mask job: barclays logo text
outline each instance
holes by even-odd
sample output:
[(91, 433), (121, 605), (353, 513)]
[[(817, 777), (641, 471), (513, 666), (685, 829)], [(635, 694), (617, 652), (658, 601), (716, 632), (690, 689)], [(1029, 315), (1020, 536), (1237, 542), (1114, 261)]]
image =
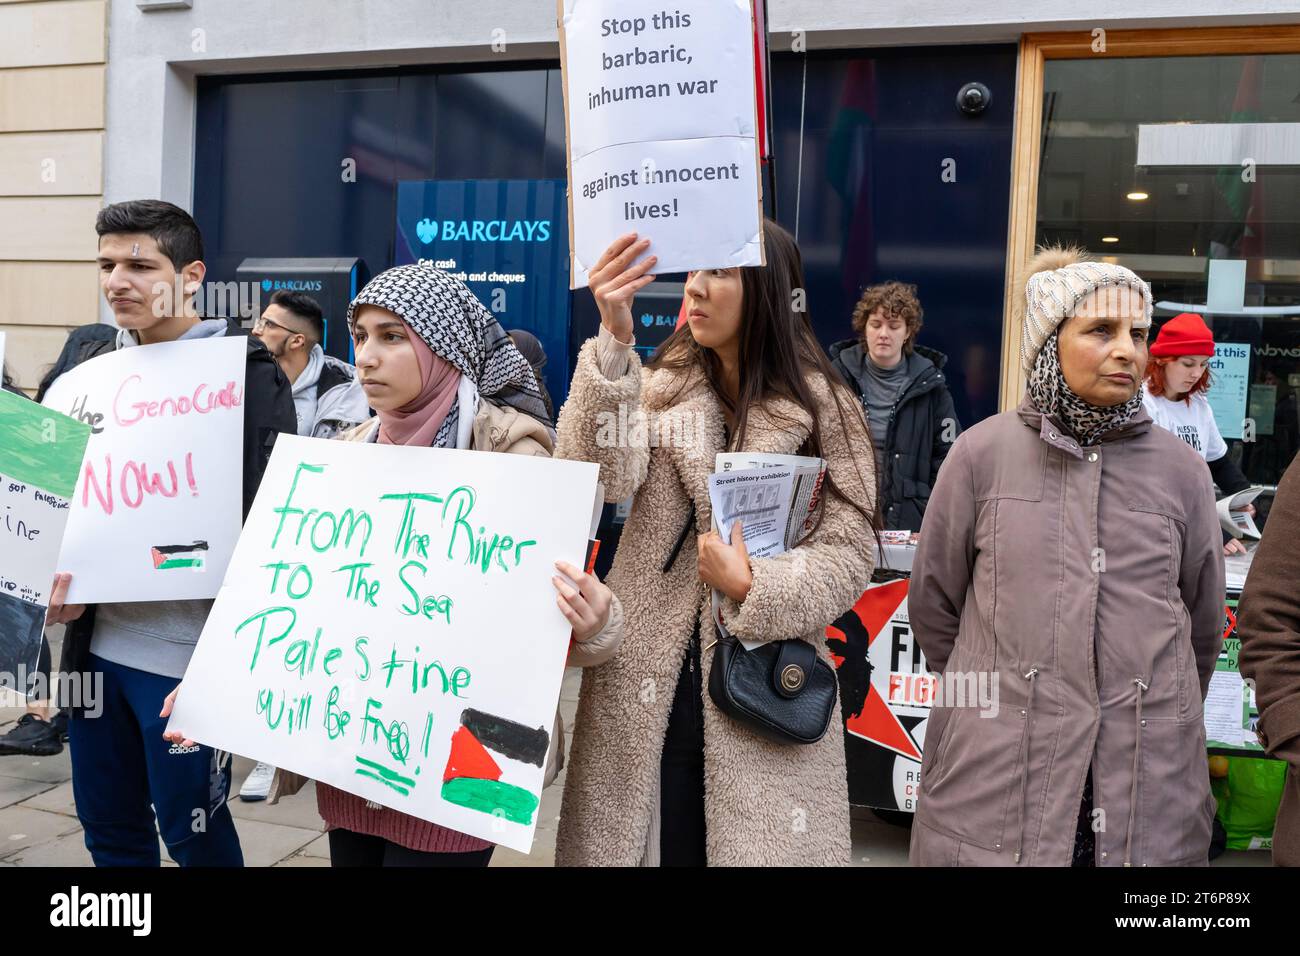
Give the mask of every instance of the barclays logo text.
[(323, 280), (295, 280), (263, 279), (261, 283), (262, 290), (266, 292), (281, 290), (304, 292), (320, 292), (323, 288)]
[(440, 238), (445, 241), (507, 242), (511, 241), (546, 242), (551, 238), (551, 222), (546, 220), (533, 221), (527, 220), (508, 221), (504, 220), (450, 220), (436, 221), (426, 217), (418, 222), (415, 227), (416, 234), (422, 244), (429, 244)]

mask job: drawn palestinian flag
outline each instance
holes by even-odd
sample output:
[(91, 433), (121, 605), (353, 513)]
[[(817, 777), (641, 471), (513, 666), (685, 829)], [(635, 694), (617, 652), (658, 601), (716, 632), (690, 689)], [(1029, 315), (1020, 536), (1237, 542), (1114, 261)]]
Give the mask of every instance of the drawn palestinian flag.
[(185, 568), (203, 568), (204, 554), (210, 546), (204, 541), (196, 541), (188, 545), (159, 545), (151, 548), (151, 556), (155, 570), (169, 570)]
[(452, 736), (451, 748), (443, 777), (441, 797), (451, 803), (525, 825), (530, 824), (540, 801), (538, 796), (525, 788), (501, 779), (506, 774), (499, 760), (512, 761), (543, 767), (549, 747), (549, 732), (544, 728), (530, 728), (514, 721), (470, 708), (461, 713), (461, 725)]

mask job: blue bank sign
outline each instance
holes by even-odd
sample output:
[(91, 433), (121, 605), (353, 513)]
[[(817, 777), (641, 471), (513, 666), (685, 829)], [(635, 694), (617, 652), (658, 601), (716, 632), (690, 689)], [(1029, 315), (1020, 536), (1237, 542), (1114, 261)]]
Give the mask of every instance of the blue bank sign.
[(444, 241), (504, 242), (546, 242), (550, 241), (552, 221), (548, 220), (447, 220), (440, 222), (426, 217), (416, 223), (415, 232), (421, 244), (430, 245), (440, 238)]
[(567, 206), (564, 180), (432, 180), (398, 182), (396, 260), (397, 265), (425, 261), (463, 280), (507, 330), (524, 329), (536, 335), (547, 353), (546, 384), (557, 408), (566, 394), (568, 381), (569, 321)]

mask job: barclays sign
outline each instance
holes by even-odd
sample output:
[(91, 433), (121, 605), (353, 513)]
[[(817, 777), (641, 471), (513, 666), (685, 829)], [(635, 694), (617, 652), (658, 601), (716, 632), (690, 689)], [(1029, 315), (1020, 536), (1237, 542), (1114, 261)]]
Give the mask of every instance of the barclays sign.
[(282, 290), (302, 292), (322, 292), (324, 283), (320, 280), (286, 280), (265, 278), (261, 282), (261, 287), (264, 292), (272, 292)]
[(569, 326), (567, 183), (564, 179), (502, 180), (402, 180), (397, 187), (394, 265), (426, 262), (457, 276), (506, 329), (524, 329), (537, 336), (549, 358), (543, 374), (548, 389), (559, 405), (567, 392), (571, 357)]
[(415, 232), (421, 243), (428, 244), (440, 239), (445, 242), (462, 241), (495, 242), (548, 242), (551, 237), (551, 220), (434, 220), (427, 217), (416, 222)]

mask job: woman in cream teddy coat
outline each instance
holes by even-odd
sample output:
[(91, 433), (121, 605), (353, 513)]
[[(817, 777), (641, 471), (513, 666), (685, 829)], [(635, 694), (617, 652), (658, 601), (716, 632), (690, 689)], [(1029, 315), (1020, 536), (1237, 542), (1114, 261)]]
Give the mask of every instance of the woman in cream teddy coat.
[[(696, 271), (687, 283), (691, 319), (644, 369), (631, 349), (630, 297), (649, 282), (654, 256), (632, 265), (649, 241), (617, 240), (592, 272), (590, 283), (602, 312), (601, 336), (584, 344), (558, 427), (557, 457), (597, 461), (609, 502), (635, 496), (608, 582), (623, 604), (625, 633), (619, 652), (603, 665), (584, 671), (557, 841), (558, 865), (654, 865), (660, 862), (660, 826), (678, 826), (675, 807), (661, 811), (661, 758), (678, 688), (694, 686), (703, 715), (703, 842), (695, 861), (716, 865), (839, 865), (849, 862), (850, 838), (843, 733), (837, 710), (826, 735), (814, 745), (784, 745), (765, 739), (716, 709), (702, 688), (707, 686), (714, 632), (710, 587), (736, 592), (722, 601), (722, 621), (735, 636), (760, 641), (802, 638), (829, 661), (823, 629), (858, 598), (872, 575), (873, 458), (861, 410), (830, 369), (804, 314), (791, 310), (792, 292), (803, 287), (798, 249), (785, 229), (767, 222), (765, 268)], [(742, 542), (725, 543), (712, 533), (708, 479), (717, 453), (735, 446), (744, 451), (821, 455), (827, 462), (819, 525), (798, 547), (778, 557), (746, 559)], [(698, 546), (687, 539), (667, 572), (665, 565), (687, 521), (700, 536)], [(701, 675), (693, 679), (696, 639)]]

